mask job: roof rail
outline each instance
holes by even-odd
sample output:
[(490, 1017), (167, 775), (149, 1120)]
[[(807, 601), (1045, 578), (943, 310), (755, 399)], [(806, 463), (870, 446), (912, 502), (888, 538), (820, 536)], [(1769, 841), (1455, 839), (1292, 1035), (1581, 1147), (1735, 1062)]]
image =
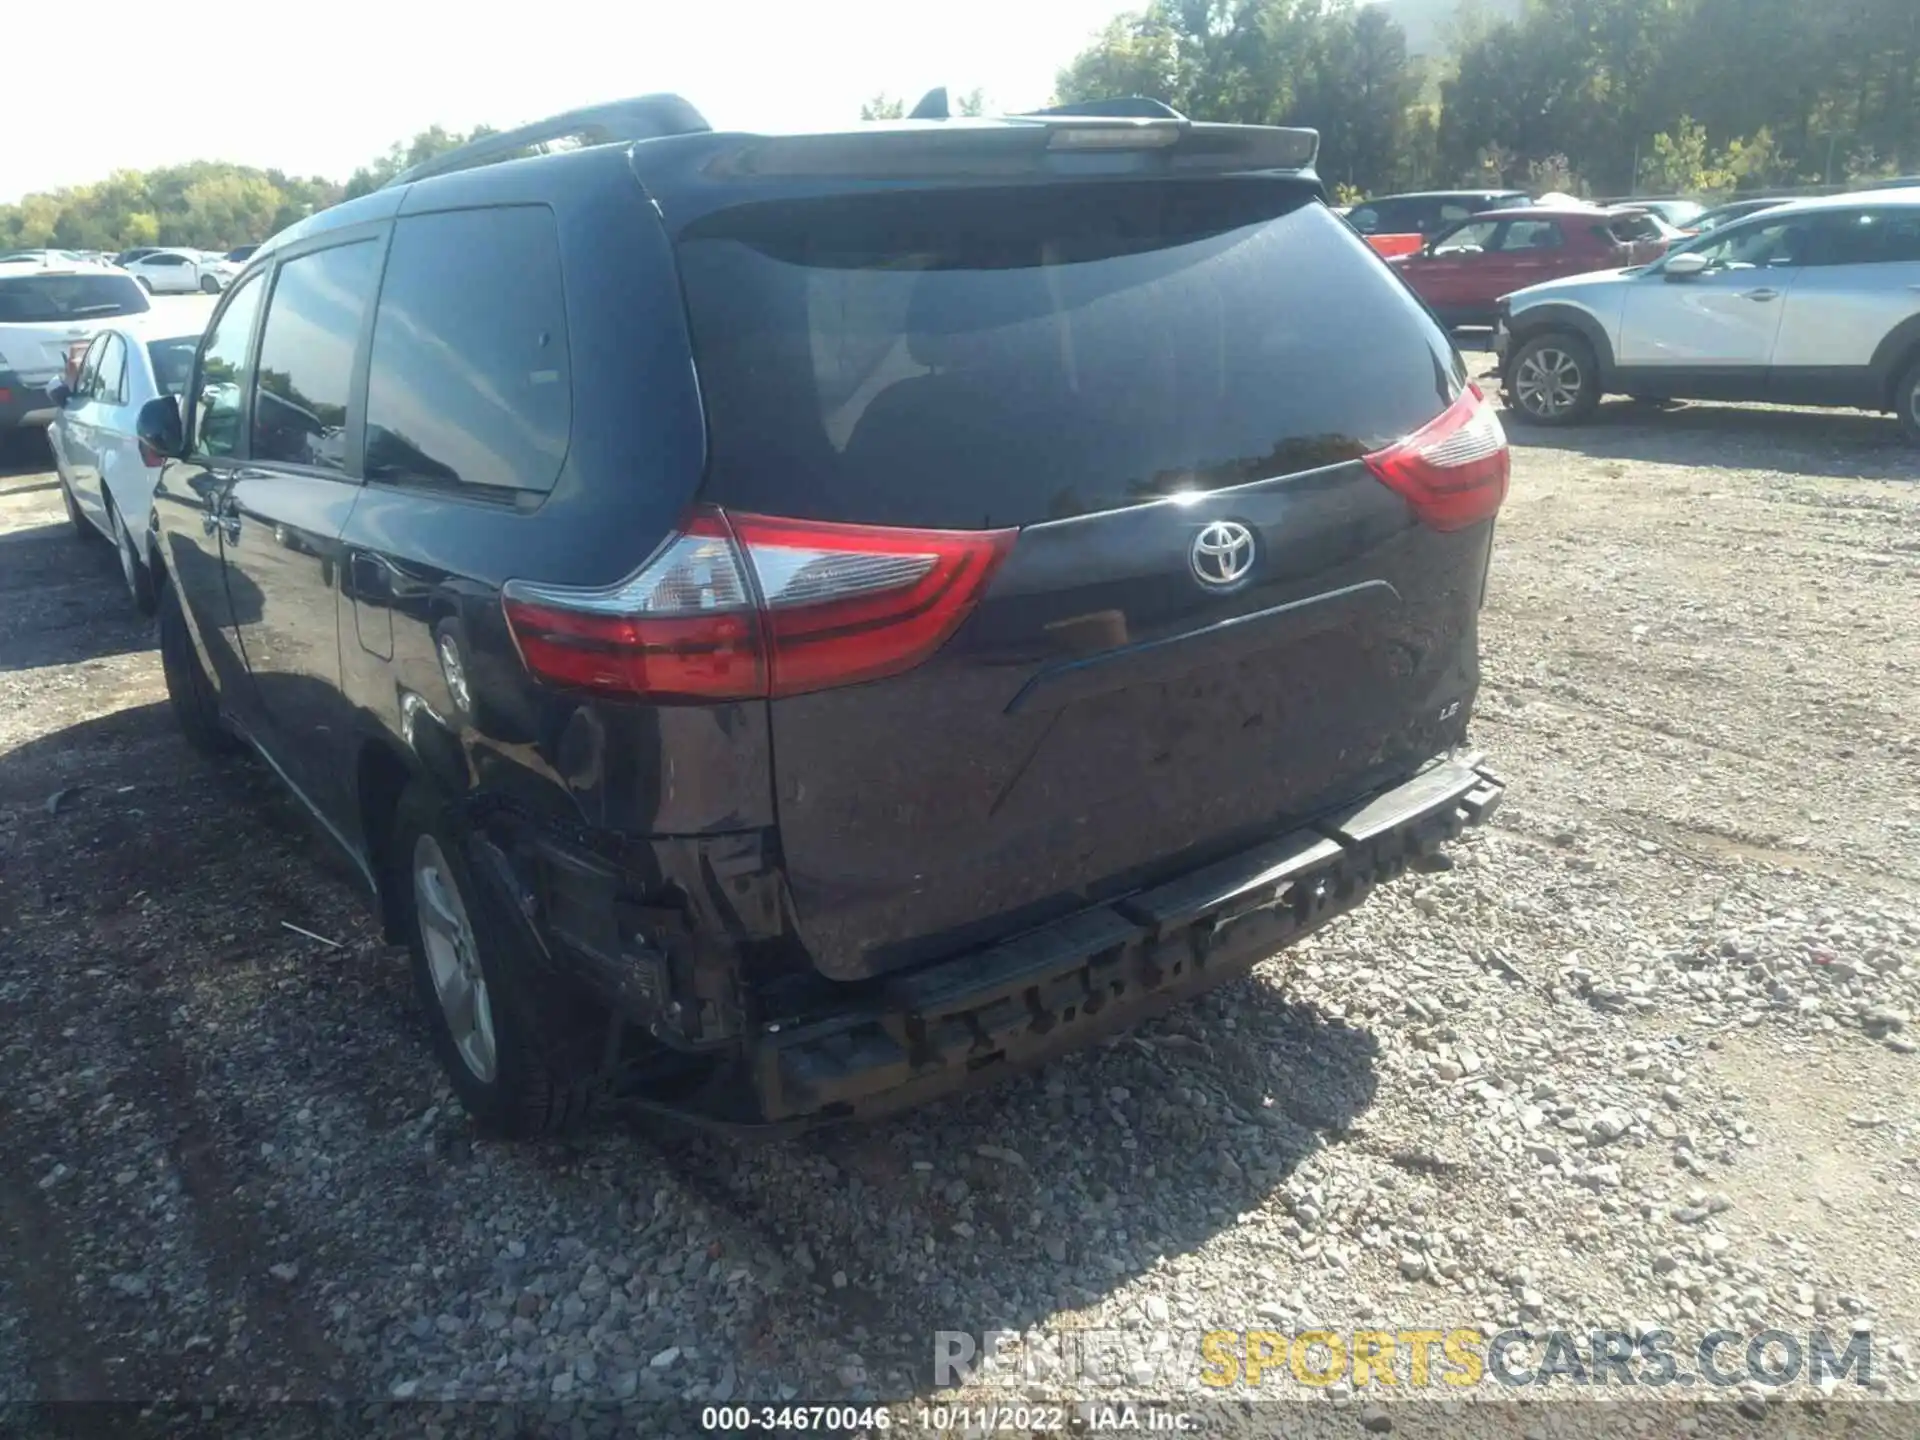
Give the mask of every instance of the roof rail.
[(1023, 113), (1022, 118), (1055, 116), (1076, 117), (1133, 118), (1183, 120), (1188, 118), (1163, 101), (1137, 96), (1102, 98), (1054, 106)]
[(586, 107), (477, 139), (402, 171), (381, 188), (405, 185), (430, 177), (518, 158), (525, 152), (544, 153), (549, 149), (567, 149), (710, 131), (711, 126), (691, 104), (676, 94), (660, 93)]

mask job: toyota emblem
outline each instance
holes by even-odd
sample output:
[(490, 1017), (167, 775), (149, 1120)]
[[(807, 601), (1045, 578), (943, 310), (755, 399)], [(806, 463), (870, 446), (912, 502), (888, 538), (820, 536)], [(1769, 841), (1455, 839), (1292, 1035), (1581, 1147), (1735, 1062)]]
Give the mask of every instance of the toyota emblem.
[(1230, 520), (1216, 520), (1202, 528), (1192, 543), (1189, 562), (1197, 579), (1205, 586), (1215, 589), (1229, 589), (1241, 583), (1251, 572), (1255, 558), (1255, 542), (1252, 532), (1246, 525)]

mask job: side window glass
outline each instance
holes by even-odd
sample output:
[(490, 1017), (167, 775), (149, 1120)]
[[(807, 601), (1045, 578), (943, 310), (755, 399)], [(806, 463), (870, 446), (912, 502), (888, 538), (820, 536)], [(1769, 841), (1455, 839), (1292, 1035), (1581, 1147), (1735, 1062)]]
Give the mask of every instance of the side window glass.
[(551, 490), (567, 451), (572, 419), (569, 345), (556, 226), (551, 210), (534, 205), (425, 215), (401, 220), (396, 227), (375, 322), (367, 404), (366, 473), (370, 480), (455, 487), (497, 494)]
[(110, 334), (102, 337), (97, 375), (94, 390), (94, 398), (106, 404), (120, 404), (125, 402), (125, 346), (118, 336)]
[(1350, 224), (1362, 234), (1374, 234), (1380, 230), (1382, 217), (1380, 212), (1372, 207), (1362, 207), (1350, 212), (1348, 217)]
[(1704, 246), (1687, 247), (1687, 253), (1697, 253), (1706, 257), (1710, 268), (1725, 270), (1749, 270), (1757, 268), (1797, 266), (1804, 263), (1809, 249), (1810, 225), (1802, 216), (1770, 223), (1745, 225), (1721, 235)]
[(1500, 248), (1505, 251), (1520, 251), (1559, 248), (1563, 242), (1558, 225), (1549, 221), (1514, 221), (1509, 223)]
[(1499, 222), (1489, 221), (1464, 225), (1442, 239), (1434, 245), (1433, 254), (1460, 256), (1480, 253), (1491, 248), (1494, 237), (1500, 226)]
[(1889, 213), (1886, 218), (1886, 232), (1882, 246), (1881, 259), (1883, 263), (1920, 264), (1920, 209), (1910, 208)]
[(231, 456), (240, 453), (242, 401), (241, 381), (263, 286), (256, 276), (238, 287), (202, 345), (194, 385), (192, 410), (192, 441), (196, 452), (213, 457)]
[(72, 386), (73, 394), (80, 399), (91, 399), (95, 397), (99, 365), (109, 337), (101, 334), (93, 340), (83, 355)]
[(1834, 213), (1823, 217), (1816, 250), (1816, 257), (1811, 263), (1823, 265), (1847, 265), (1913, 263), (1920, 260), (1920, 210), (1893, 210)]
[(344, 470), (347, 410), (356, 347), (377, 280), (378, 246), (368, 239), (319, 251), (285, 262), (278, 271), (261, 338), (252, 419), (252, 460)]

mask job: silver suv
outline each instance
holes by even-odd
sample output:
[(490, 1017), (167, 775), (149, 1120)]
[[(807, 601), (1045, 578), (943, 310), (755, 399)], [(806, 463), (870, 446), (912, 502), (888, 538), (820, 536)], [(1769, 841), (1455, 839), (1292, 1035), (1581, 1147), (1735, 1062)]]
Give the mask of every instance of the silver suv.
[(1621, 392), (1640, 400), (1698, 399), (1844, 407), (1895, 412), (1908, 439), (1920, 444), (1920, 187), (1792, 201), (1703, 235), (1649, 266), (1536, 284), (1500, 299), (1495, 339), (1506, 403), (1521, 420), (1546, 425), (1572, 425), (1590, 418), (1604, 394)]

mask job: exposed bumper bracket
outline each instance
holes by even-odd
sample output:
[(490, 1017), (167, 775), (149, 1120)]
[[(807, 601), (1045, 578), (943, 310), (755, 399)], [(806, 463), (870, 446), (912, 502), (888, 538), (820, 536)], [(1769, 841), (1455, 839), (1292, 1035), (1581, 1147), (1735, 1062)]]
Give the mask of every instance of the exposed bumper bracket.
[(1407, 781), (1302, 829), (1144, 892), (1088, 909), (1002, 943), (893, 979), (864, 1007), (760, 1035), (753, 1045), (752, 1070), (758, 1105), (767, 1122), (782, 1125), (886, 1113), (1037, 1061), (1124, 1028), (1239, 974), (1356, 904), (1377, 884), (1491, 816), (1504, 794), (1504, 784), (1473, 757), (1440, 760)]

